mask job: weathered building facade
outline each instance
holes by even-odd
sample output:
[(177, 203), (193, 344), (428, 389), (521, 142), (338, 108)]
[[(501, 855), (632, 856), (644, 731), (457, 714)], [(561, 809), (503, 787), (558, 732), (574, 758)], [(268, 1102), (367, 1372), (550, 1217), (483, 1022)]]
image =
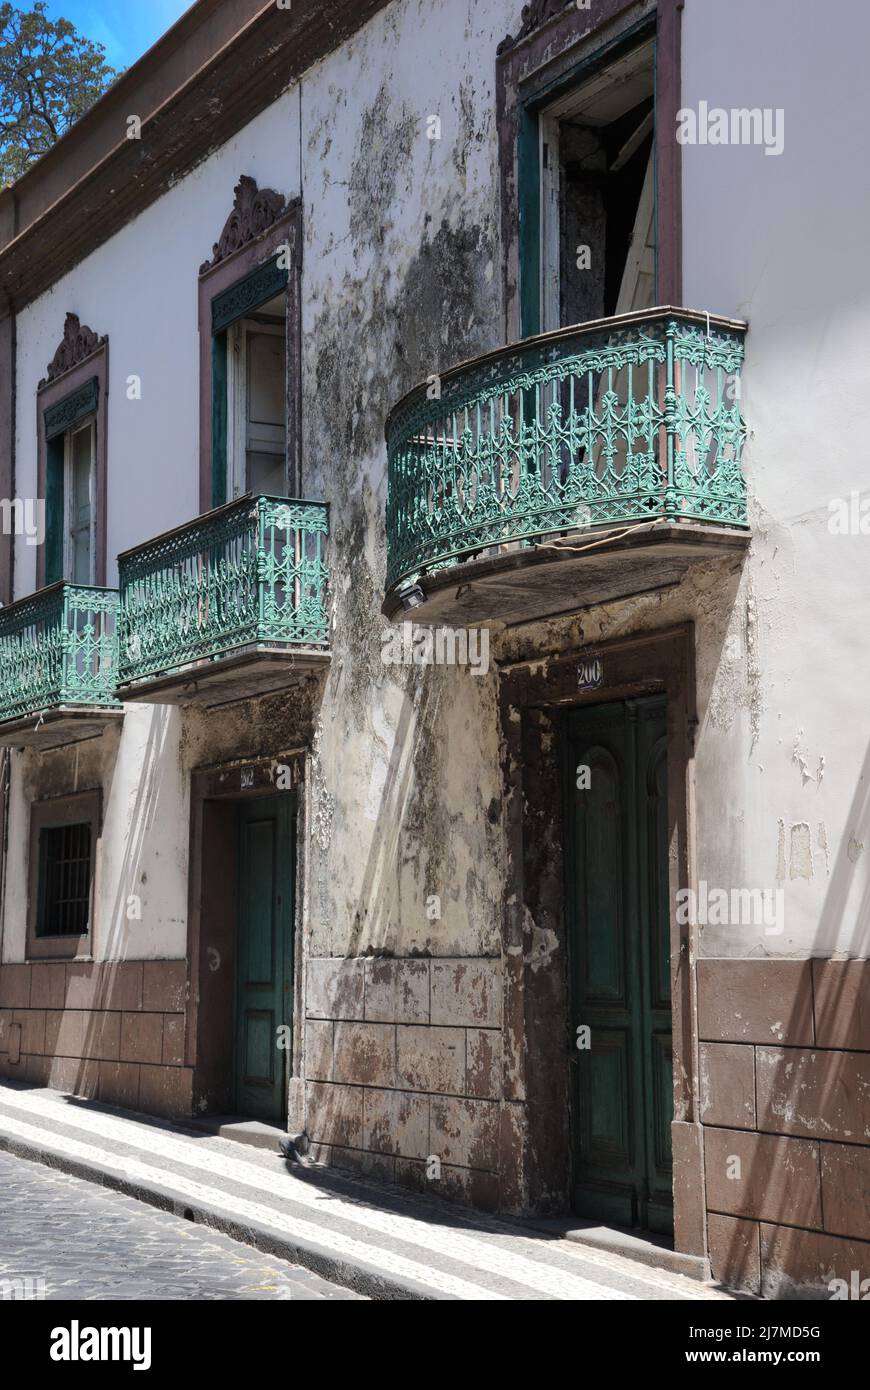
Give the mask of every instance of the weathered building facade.
[(0, 493), (8, 499), (0, 625), (0, 737), (7, 750), (0, 976), (0, 1074), (160, 1115), (247, 1114), (308, 1134), (314, 1158), (509, 1212), (568, 1213), (665, 1232), (727, 1283), (778, 1297), (870, 1269), (870, 956), (866, 723), (861, 632), (867, 545), (855, 458), (866, 409), (865, 304), (854, 283), (870, 196), (856, 110), (866, 18), (857, 0), (845, 3), (856, 41), (845, 50), (794, 0), (591, 0), (591, 4), (464, 0), (272, 5), (201, 0), (0, 203)]

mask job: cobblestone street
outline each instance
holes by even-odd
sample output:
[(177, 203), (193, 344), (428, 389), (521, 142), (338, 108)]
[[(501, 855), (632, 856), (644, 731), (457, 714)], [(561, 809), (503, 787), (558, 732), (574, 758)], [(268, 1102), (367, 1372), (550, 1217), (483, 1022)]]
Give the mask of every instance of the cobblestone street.
[(262, 1254), (223, 1235), (123, 1195), (5, 1153), (0, 1154), (0, 1298), (5, 1280), (43, 1280), (46, 1300), (291, 1300), (358, 1299), (360, 1295), (331, 1284), (299, 1266)]

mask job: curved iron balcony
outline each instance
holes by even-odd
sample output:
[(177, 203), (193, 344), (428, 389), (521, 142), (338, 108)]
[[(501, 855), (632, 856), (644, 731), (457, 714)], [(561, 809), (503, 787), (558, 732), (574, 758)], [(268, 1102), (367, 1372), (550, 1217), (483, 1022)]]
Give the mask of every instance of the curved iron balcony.
[(745, 430), (739, 405), (745, 323), (666, 306), (619, 316), (530, 338), (462, 365), (413, 389), (395, 407), (388, 418), (387, 596), (383, 611), (394, 618), (413, 608), (423, 622), (448, 617), (458, 621), (517, 620), (563, 611), (677, 581), (691, 560), (747, 546), (746, 486), (740, 466)]
[(117, 679), (117, 638), (118, 594), (115, 590), (60, 581), (0, 609), (0, 745), (54, 747), (98, 735), (109, 722), (122, 718), (123, 712), (115, 694)]
[(328, 504), (249, 494), (119, 555), (120, 611), (119, 660), (119, 694), (122, 699), (169, 703), (195, 700), (208, 706), (282, 688), (287, 683), (288, 667), (309, 668), (329, 659), (326, 550), (328, 535)]

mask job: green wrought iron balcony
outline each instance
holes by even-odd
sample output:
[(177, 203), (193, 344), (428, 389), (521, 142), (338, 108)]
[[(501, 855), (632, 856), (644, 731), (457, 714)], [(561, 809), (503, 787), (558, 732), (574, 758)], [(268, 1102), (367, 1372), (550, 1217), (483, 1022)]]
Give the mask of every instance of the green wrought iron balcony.
[(327, 599), (328, 508), (325, 503), (248, 495), (199, 517), (119, 556), (120, 609), (119, 694), (122, 699), (168, 703), (195, 701), (209, 706), (284, 688), (291, 669), (309, 669), (329, 660), (329, 617)]
[(740, 462), (745, 435), (739, 396), (746, 324), (703, 313), (666, 307), (627, 314), (538, 336), (468, 362), (412, 390), (395, 406), (388, 420), (387, 591), (384, 612), (394, 620), (412, 614), (423, 622), (523, 621), (677, 583), (691, 563), (748, 545), (746, 487)]
[(118, 592), (111, 589), (77, 585), (61, 581), (0, 609), (0, 745), (51, 747), (100, 735), (106, 725), (123, 717), (122, 707), (116, 697)]

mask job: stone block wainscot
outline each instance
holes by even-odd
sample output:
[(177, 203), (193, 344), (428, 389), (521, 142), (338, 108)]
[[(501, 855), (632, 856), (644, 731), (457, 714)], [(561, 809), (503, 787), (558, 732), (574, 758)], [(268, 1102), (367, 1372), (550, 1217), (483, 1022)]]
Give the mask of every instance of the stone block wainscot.
[(180, 1117), (191, 1114), (192, 1069), (184, 1065), (188, 991), (186, 960), (6, 963), (0, 973), (0, 1076), (41, 1086), (49, 1086), (133, 1110), (168, 1117)]
[(505, 1129), (502, 1113), (502, 969), (500, 959), (369, 958), (311, 958), (307, 964), (305, 1037), (306, 1125), (315, 1159), (492, 1209), (506, 1204), (499, 1188), (500, 1153)]
[(831, 1280), (870, 1276), (870, 962), (862, 960), (707, 960), (698, 963), (701, 1111), (704, 1133), (708, 1243), (713, 1274), (764, 1297), (786, 1297), (797, 1291), (830, 1297)]

